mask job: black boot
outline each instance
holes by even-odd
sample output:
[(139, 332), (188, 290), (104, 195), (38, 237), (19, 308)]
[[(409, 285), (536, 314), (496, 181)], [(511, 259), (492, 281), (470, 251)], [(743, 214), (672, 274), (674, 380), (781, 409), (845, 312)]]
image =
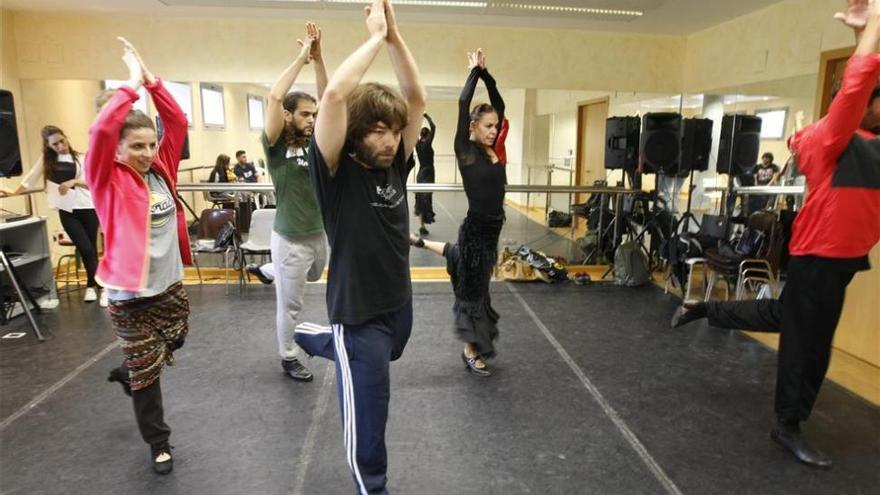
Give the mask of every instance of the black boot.
[(823, 469), (830, 469), (832, 466), (832, 460), (819, 451), (811, 447), (803, 438), (797, 424), (788, 424), (781, 422), (771, 431), (770, 436), (774, 441), (794, 455), (798, 461), (811, 467)]

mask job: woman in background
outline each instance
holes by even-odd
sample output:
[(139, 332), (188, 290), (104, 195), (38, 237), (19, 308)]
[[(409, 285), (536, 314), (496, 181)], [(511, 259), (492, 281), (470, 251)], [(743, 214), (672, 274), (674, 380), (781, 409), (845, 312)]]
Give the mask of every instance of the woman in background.
[[(90, 193), (83, 179), (83, 169), (80, 159), (81, 154), (74, 149), (62, 129), (52, 125), (47, 125), (41, 130), (42, 144), (42, 155), (15, 190), (2, 190), (0, 195), (13, 195), (37, 188), (38, 181), (42, 179), (46, 188), (49, 207), (58, 210), (59, 218), (66, 235), (73, 243), (81, 258), (87, 274), (87, 284), (83, 300), (88, 303), (98, 300), (99, 287), (95, 278), (98, 265), (98, 256), (97, 241), (99, 224)], [(100, 291), (100, 305), (105, 308), (108, 304), (106, 291)]]

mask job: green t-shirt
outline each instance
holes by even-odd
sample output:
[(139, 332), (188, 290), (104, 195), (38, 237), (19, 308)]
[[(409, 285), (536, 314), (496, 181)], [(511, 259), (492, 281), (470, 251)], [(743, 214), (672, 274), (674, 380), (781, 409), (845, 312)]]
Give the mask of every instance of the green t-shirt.
[(274, 185), (277, 207), (273, 230), (282, 236), (289, 237), (318, 234), (323, 231), (322, 219), (309, 178), (307, 157), (308, 145), (298, 149), (288, 148), (283, 138), (279, 137), (274, 146), (269, 146), (267, 136), (263, 132), (261, 139), (267, 163), (268, 171)]

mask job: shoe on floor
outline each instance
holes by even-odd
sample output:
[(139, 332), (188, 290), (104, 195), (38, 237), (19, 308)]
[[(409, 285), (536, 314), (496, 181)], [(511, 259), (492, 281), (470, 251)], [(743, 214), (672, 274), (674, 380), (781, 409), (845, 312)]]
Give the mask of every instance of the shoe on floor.
[(256, 277), (264, 284), (270, 285), (274, 282), (273, 279), (268, 278), (261, 270), (259, 266), (252, 264), (248, 264), (246, 267), (246, 271), (250, 274)]
[(282, 360), (282, 367), (287, 375), (293, 379), (298, 381), (309, 382), (313, 380), (313, 374), (297, 359), (295, 358), (291, 360)]
[(155, 472), (162, 475), (166, 475), (172, 472), (173, 468), (173, 459), (171, 455), (171, 451), (172, 447), (166, 442), (154, 445), (151, 445), (151, 453), (153, 461), (153, 468)]
[(130, 387), (130, 384), (128, 372), (123, 368), (113, 368), (110, 372), (107, 381), (112, 383), (113, 382), (117, 382), (121, 384), (123, 391), (126, 395), (131, 396), (132, 394)]
[(470, 358), (466, 356), (464, 352), (461, 355), (463, 361), (468, 371), (472, 374), (482, 377), (488, 377), (492, 375), (492, 373), (484, 363), (484, 368), (477, 367), (477, 362), (480, 358), (477, 356)]
[(832, 466), (832, 460), (819, 451), (809, 446), (798, 431), (788, 431), (785, 429), (777, 426), (771, 431), (770, 435), (771, 439), (791, 453), (800, 462), (814, 468), (825, 469), (830, 469)]
[(93, 287), (87, 287), (84, 296), (83, 301), (89, 303), (94, 302), (98, 299), (97, 290)]
[(109, 303), (109, 298), (107, 289), (101, 289), (100, 293), (99, 304), (102, 307), (108, 307)]
[(419, 230), (420, 235), (428, 235), (429, 233), (429, 232), (423, 225)]

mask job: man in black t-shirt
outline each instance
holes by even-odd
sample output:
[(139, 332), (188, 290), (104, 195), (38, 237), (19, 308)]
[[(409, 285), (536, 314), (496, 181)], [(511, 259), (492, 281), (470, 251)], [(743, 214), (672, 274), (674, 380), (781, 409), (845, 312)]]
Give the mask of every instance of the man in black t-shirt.
[(250, 183), (256, 183), (258, 180), (257, 172), (255, 166), (251, 163), (247, 162), (247, 156), (245, 150), (238, 150), (236, 153), (236, 159), (237, 163), (234, 167), (233, 171), (239, 181)]
[[(414, 61), (397, 28), (393, 10), (388, 0), (374, 0), (365, 19), (371, 37), (340, 65), (324, 91), (309, 153), (309, 171), (331, 249), (327, 288), (327, 301), (331, 331), (305, 323), (296, 329), (295, 340), (307, 353), (335, 359), (339, 397), (343, 418), (347, 456), (359, 494), (386, 494), (387, 454), (384, 439), (390, 393), (389, 362), (400, 357), (411, 333), (412, 301), (409, 267), (409, 236), (406, 179), (410, 169), (406, 164), (418, 139), (426, 95)], [(387, 48), (404, 97), (384, 85), (359, 83), (384, 44)]]

